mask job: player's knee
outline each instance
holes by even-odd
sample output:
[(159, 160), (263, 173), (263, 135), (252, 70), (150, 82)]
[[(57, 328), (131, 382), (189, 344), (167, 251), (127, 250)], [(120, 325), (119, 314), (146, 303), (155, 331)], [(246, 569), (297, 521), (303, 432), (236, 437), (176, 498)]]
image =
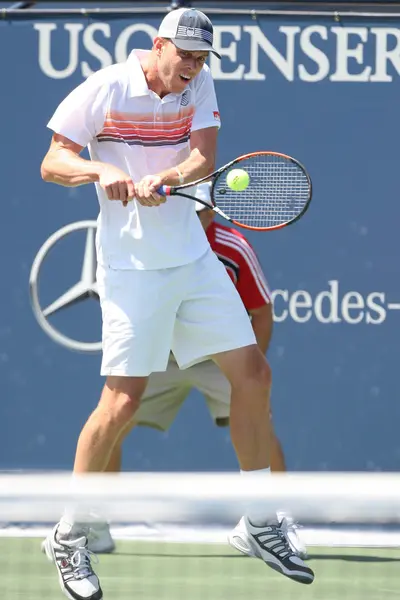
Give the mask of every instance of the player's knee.
[(252, 398), (268, 402), (270, 387), (271, 389), (272, 377), (271, 369), (269, 364), (264, 357), (261, 356), (259, 360), (252, 362), (244, 372), (239, 380), (237, 380), (236, 385), (232, 385), (232, 391), (236, 392), (240, 395), (248, 398), (249, 403)]
[(139, 405), (139, 400), (134, 399), (123, 393), (119, 393), (107, 399), (107, 402), (101, 401), (97, 410), (101, 415), (102, 424), (106, 426), (108, 431), (114, 431), (117, 433), (121, 432), (127, 424), (132, 420)]
[(140, 400), (145, 386), (138, 385), (136, 381), (125, 379), (122, 383), (113, 381), (108, 378), (103, 396), (100, 403), (103, 407), (105, 411), (109, 416), (109, 420), (113, 422), (119, 428), (132, 420), (140, 404)]
[(262, 390), (267, 393), (270, 389), (272, 381), (272, 374), (270, 366), (266, 359), (262, 357), (251, 365), (246, 374), (246, 385), (251, 388), (256, 388)]
[(133, 396), (131, 396), (125, 393), (120, 393), (115, 403), (114, 417), (123, 425), (131, 421), (133, 418), (139, 406), (140, 402), (140, 398)]

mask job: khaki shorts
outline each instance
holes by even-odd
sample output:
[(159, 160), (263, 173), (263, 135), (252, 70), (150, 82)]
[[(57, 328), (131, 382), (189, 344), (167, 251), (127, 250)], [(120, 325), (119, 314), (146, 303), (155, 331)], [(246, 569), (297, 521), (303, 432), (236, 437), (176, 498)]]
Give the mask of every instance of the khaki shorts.
[(135, 420), (138, 425), (148, 426), (165, 431), (169, 429), (190, 392), (194, 388), (201, 392), (204, 396), (212, 418), (217, 425), (224, 426), (229, 426), (231, 388), (229, 382), (214, 362), (210, 360), (199, 363), (185, 370), (180, 370), (172, 355), (166, 371), (152, 374), (149, 378), (147, 387), (139, 408), (135, 416)]
[(135, 417), (137, 424), (150, 426), (163, 430), (167, 430), (173, 422), (190, 391), (194, 388), (200, 391), (204, 396), (212, 418), (216, 422), (220, 419), (228, 419), (230, 412), (230, 397), (231, 389), (228, 381), (213, 361), (204, 361), (184, 370), (180, 370), (176, 362), (171, 357), (166, 372), (154, 373), (150, 376), (147, 388)]

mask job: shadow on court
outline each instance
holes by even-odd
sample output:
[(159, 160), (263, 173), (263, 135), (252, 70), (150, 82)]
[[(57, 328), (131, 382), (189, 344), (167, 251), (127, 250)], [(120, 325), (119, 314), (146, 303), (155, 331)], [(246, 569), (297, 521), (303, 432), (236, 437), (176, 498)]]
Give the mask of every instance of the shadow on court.
[(320, 554), (314, 553), (309, 555), (309, 560), (321, 560), (353, 562), (375, 563), (396, 562), (400, 562), (400, 557), (380, 556), (353, 555), (331, 554)]
[(167, 553), (159, 553), (137, 552), (118, 552), (114, 551), (111, 556), (134, 556), (144, 558), (162, 558), (166, 559), (177, 558), (191, 560), (191, 559), (208, 558), (239, 559), (244, 559), (249, 558), (241, 555), (223, 554), (189, 554)]
[[(229, 553), (223, 554), (190, 553), (158, 552), (147, 552), (133, 551), (121, 552), (115, 551), (111, 556), (126, 556), (139, 557), (143, 559), (150, 558), (156, 558), (169, 560), (175, 558), (184, 559), (188, 561), (195, 559), (207, 558), (232, 559), (238, 559), (245, 560), (250, 558), (239, 554), (233, 554)], [(347, 554), (313, 553), (309, 555), (308, 561), (337, 561), (367, 563), (383, 563), (400, 562), (400, 557), (369, 555)]]

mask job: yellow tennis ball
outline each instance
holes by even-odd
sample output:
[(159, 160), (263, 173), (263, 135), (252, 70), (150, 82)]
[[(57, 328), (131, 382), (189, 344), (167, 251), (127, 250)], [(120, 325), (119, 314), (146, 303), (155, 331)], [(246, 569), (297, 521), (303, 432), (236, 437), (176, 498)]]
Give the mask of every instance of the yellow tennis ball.
[(244, 191), (248, 186), (250, 181), (250, 177), (246, 171), (242, 169), (232, 169), (228, 174), (226, 180), (228, 187), (234, 191)]

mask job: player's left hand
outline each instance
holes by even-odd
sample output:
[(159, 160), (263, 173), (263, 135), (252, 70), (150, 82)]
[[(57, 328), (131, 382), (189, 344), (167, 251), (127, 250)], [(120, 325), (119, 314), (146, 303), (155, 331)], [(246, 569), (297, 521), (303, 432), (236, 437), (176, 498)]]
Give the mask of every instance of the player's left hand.
[(135, 198), (141, 205), (146, 206), (158, 206), (161, 204), (166, 202), (166, 197), (159, 195), (156, 191), (162, 184), (161, 178), (157, 175), (150, 175), (143, 178), (140, 182), (135, 184)]

